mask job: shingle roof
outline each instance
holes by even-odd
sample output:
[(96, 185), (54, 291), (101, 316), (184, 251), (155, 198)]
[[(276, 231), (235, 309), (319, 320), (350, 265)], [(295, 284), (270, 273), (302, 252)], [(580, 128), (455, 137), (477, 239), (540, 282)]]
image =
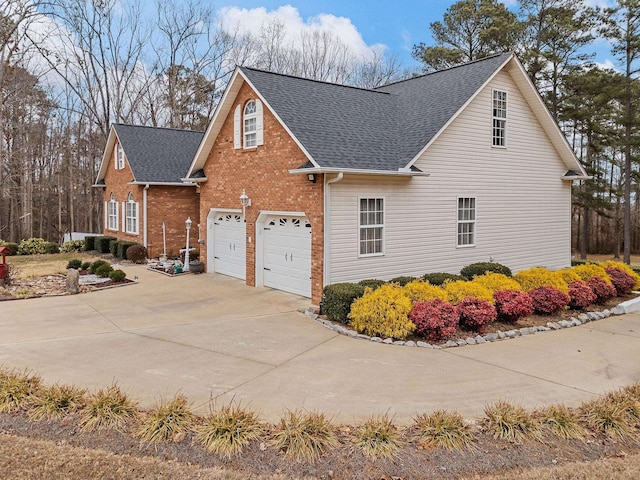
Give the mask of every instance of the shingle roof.
[(242, 72), (268, 103), (318, 164), (322, 167), (396, 171), (405, 167), (453, 116), (511, 55), (507, 53), (396, 83), (373, 90), (367, 90), (267, 72), (240, 66)]
[(166, 183), (181, 183), (181, 178), (185, 176), (188, 170), (204, 134), (197, 131), (114, 124), (115, 130), (137, 182)]

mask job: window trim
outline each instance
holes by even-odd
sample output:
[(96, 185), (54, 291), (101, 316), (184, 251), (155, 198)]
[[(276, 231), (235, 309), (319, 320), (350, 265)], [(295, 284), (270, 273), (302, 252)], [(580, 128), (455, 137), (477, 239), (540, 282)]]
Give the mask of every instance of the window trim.
[[(139, 234), (138, 210), (138, 203), (134, 199), (131, 191), (128, 196), (127, 202), (125, 202), (125, 233), (134, 234)], [(130, 230), (130, 221), (132, 227)], [(130, 212), (130, 208), (134, 210)], [(133, 213), (133, 215), (130, 214)]]
[[(258, 126), (258, 108), (256, 100), (252, 99), (246, 102), (243, 109), (242, 124), (242, 129), (243, 149), (250, 149), (257, 148), (258, 144), (258, 138), (257, 134)], [(246, 125), (248, 120), (252, 120), (250, 119), (255, 119), (253, 131), (247, 132)], [(253, 135), (254, 143), (253, 145), (247, 145), (247, 135)], [(247, 114), (246, 111), (247, 108), (252, 102), (254, 106), (254, 112)]]
[[(503, 149), (507, 148), (507, 134), (508, 112), (508, 92), (505, 90), (493, 88), (492, 90), (491, 103), (491, 112), (492, 116), (491, 129), (492, 147), (495, 148)], [(495, 109), (496, 94), (503, 93), (504, 95), (504, 116), (495, 116)], [(501, 121), (504, 122), (501, 128), (502, 133), (501, 137), (495, 135), (497, 121)], [(497, 140), (501, 140), (501, 144), (496, 143)]]
[(107, 203), (107, 229), (113, 231), (119, 231), (118, 216), (118, 203), (115, 199), (114, 193), (112, 192), (109, 200)]
[[(358, 225), (357, 234), (357, 244), (358, 258), (379, 257), (385, 255), (386, 245), (385, 235), (386, 233), (386, 197), (375, 195), (365, 195), (361, 196), (358, 196), (357, 211), (358, 220), (357, 225)], [(362, 215), (361, 204), (362, 200), (382, 200), (382, 224), (368, 225), (362, 225), (361, 220), (361, 213)], [(380, 252), (368, 253), (361, 253), (361, 231), (365, 228), (381, 228), (381, 248)]]
[[(474, 248), (477, 244), (477, 196), (473, 195), (466, 195), (464, 196), (460, 195), (456, 197), (456, 248)], [(474, 213), (473, 220), (460, 220), (460, 199), (468, 199), (473, 200), (473, 211)], [(466, 244), (460, 244), (460, 235), (459, 228), (461, 224), (469, 224), (473, 225), (472, 238), (472, 243)]]

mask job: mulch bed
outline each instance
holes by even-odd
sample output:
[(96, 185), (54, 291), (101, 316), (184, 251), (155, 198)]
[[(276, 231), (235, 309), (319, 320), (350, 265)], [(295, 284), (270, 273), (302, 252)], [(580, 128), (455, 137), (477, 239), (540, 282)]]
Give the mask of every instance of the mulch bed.
[[(38, 278), (25, 280), (21, 279), (15, 280), (10, 284), (0, 289), (0, 301), (5, 300), (13, 300), (27, 298), (35, 298), (45, 296), (66, 295), (66, 276), (59, 274), (55, 275), (48, 275)], [(80, 285), (79, 289), (81, 293), (85, 293), (111, 287), (135, 283), (133, 280), (126, 279), (120, 282), (115, 282), (112, 280), (93, 285)]]

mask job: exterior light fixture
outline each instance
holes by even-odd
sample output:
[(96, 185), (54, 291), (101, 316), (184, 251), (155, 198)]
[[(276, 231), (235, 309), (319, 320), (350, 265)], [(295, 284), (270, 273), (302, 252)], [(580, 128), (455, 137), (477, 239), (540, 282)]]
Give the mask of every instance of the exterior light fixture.
[(189, 242), (190, 230), (192, 225), (192, 221), (189, 216), (185, 222), (186, 228), (186, 240), (185, 257), (183, 269), (184, 272), (188, 272), (190, 271), (189, 267), (190, 263), (189, 256), (190, 251)]
[(242, 206), (243, 210), (243, 217), (245, 217), (245, 213), (246, 207), (247, 207), (251, 206), (251, 200), (247, 195), (244, 189), (240, 197), (240, 202)]
[(307, 177), (310, 182), (315, 183), (316, 181), (316, 175), (312, 173), (308, 174), (307, 173)]

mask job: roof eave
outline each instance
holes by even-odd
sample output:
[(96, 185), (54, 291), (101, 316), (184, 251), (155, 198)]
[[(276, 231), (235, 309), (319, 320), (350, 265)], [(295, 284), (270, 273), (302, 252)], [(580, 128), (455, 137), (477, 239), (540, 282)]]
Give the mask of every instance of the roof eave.
[(207, 181), (209, 179), (206, 177), (190, 178), (186, 177), (188, 178), (181, 178), (182, 183), (194, 184), (203, 183)]
[(314, 168), (291, 169), (287, 171), (291, 174), (314, 174), (339, 173), (348, 174), (371, 175), (396, 176), (412, 177), (416, 176), (427, 177), (431, 175), (429, 173), (406, 169), (400, 169), (395, 171), (387, 170), (357, 169), (347, 168), (314, 167)]
[(146, 181), (131, 181), (126, 184), (133, 185), (142, 185), (147, 186), (145, 185), (160, 186), (178, 186), (182, 187), (189, 186), (195, 186), (195, 183), (179, 182), (166, 182)]

